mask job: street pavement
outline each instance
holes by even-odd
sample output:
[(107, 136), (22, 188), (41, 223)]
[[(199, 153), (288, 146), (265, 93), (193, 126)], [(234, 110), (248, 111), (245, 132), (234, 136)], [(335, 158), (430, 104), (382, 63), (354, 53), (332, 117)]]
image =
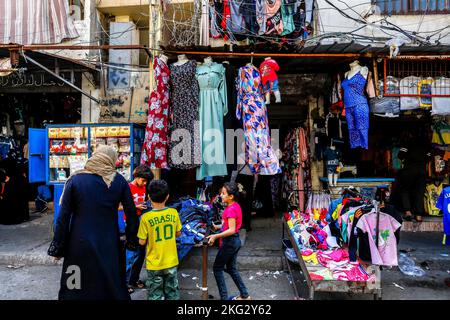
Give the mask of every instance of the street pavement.
[[(52, 214), (42, 216), (32, 215), (31, 221), (20, 225), (10, 226), (0, 226), (0, 299), (9, 300), (57, 300), (61, 270), (61, 263), (56, 263), (46, 253), (52, 235)], [(239, 254), (238, 266), (251, 295), (255, 300), (290, 300), (295, 298), (292, 282), (296, 283), (301, 298), (307, 298), (307, 289), (295, 270), (293, 279), (286, 270), (280, 240), (282, 236), (280, 219), (260, 219), (254, 221), (253, 231), (243, 237), (245, 243)], [(406, 276), (396, 267), (382, 271), (382, 290), (383, 300), (450, 300), (450, 289), (445, 281), (450, 277), (450, 247), (441, 246), (442, 234), (437, 232), (422, 233), (402, 232), (399, 249), (413, 259), (416, 265), (424, 268), (426, 274), (421, 277)], [(202, 299), (201, 248), (194, 248), (180, 265), (179, 274), (181, 298), (185, 300), (197, 300)], [(208, 291), (212, 299), (218, 299), (217, 287), (212, 271), (212, 265), (217, 249), (210, 247), (208, 255)], [(341, 299), (346, 300), (373, 299), (373, 295), (332, 293), (319, 293), (314, 296), (319, 300)], [(136, 290), (131, 297), (135, 300), (146, 300), (146, 290)], [(230, 295), (238, 293), (229, 276), (225, 275)], [(141, 275), (142, 280), (146, 280), (146, 274), (144, 269)]]

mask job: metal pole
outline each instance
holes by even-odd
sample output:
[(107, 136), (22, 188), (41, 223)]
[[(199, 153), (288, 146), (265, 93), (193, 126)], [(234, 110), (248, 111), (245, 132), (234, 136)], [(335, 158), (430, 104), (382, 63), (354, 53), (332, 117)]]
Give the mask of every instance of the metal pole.
[(37, 66), (46, 71), (55, 77), (79, 92), (89, 98), (93, 100), (98, 104), (101, 104), (101, 101), (89, 94), (85, 92), (84, 91), (65, 79), (61, 77), (46, 67), (39, 63), (22, 52), (22, 54), (26, 60), (28, 60)]
[(207, 242), (203, 242), (202, 251), (202, 299), (204, 300), (208, 300), (209, 294), (208, 295), (207, 278), (207, 273), (208, 253), (208, 242), (206, 241)]

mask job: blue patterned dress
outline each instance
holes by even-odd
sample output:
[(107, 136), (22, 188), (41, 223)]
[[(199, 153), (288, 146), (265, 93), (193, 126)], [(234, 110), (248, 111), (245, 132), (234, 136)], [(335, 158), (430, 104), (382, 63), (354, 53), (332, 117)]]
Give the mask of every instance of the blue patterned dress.
[(364, 93), (367, 79), (359, 72), (349, 79), (345, 78), (342, 82), (342, 87), (344, 91), (344, 102), (346, 114), (346, 119), (348, 124), (350, 144), (351, 148), (355, 148), (360, 147), (368, 149), (369, 114), (369, 107), (367, 99)]
[(246, 159), (253, 174), (268, 175), (274, 175), (281, 172), (278, 159), (270, 143), (270, 131), (268, 123), (267, 109), (262, 94), (262, 88), (260, 74), (257, 68), (250, 63), (239, 69), (237, 80), (238, 101), (236, 111), (236, 115), (237, 119), (242, 120), (245, 138), (246, 148)]

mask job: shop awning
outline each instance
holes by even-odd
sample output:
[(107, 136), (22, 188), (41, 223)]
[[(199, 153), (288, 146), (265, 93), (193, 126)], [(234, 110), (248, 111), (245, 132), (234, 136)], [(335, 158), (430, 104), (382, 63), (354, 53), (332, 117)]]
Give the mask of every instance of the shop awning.
[[(266, 56), (272, 56), (287, 69), (292, 73), (305, 72), (319, 72), (325, 68), (329, 70), (357, 59), (361, 58), (384, 57), (389, 57), (390, 49), (389, 45), (379, 44), (365, 44), (354, 41), (340, 42), (317, 43), (313, 45), (304, 45), (284, 43), (270, 43), (249, 45), (233, 46), (225, 45), (221, 47), (207, 47), (203, 46), (187, 47), (174, 47), (168, 46), (163, 48), (166, 54), (173, 56), (183, 53), (193, 56), (206, 56), (211, 55), (213, 59), (222, 60), (233, 60), (240, 64), (250, 62), (253, 55), (257, 64)], [(404, 56), (432, 56), (449, 55), (450, 51), (450, 45), (446, 44), (438, 45), (404, 45), (399, 48), (399, 57)]]
[(79, 36), (69, 15), (68, 0), (0, 0), (0, 44), (19, 44), (23, 45), (40, 44), (55, 44), (60, 43), (66, 39), (72, 39)]

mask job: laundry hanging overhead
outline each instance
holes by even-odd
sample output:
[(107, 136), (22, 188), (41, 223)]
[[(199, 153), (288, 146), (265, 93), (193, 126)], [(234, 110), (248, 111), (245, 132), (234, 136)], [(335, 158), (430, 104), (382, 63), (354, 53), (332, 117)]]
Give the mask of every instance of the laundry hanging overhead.
[(0, 18), (0, 43), (5, 44), (19, 44), (23, 45), (42, 44), (53, 44), (60, 43), (66, 39), (71, 39), (80, 37), (69, 14), (69, 8), (68, 1), (64, 0), (17, 0), (13, 1), (9, 0), (0, 0), (0, 11), (2, 15)]

